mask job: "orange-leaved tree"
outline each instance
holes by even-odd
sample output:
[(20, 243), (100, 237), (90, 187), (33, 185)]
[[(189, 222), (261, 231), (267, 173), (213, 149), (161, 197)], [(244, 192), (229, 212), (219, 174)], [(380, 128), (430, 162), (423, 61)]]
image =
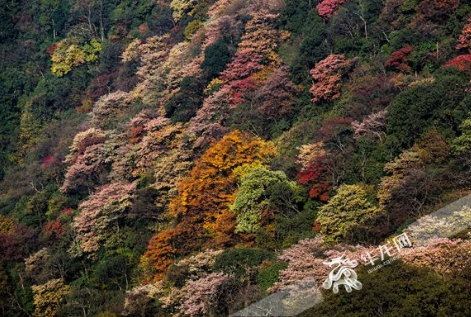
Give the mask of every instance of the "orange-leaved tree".
[(276, 153), (273, 143), (264, 141), (258, 137), (253, 137), (247, 133), (236, 130), (225, 136), (206, 151), (201, 158), (197, 161), (188, 178), (181, 181), (178, 186), (179, 194), (170, 202), (170, 212), (176, 219), (176, 226), (161, 232), (150, 239), (147, 252), (143, 256), (143, 263), (151, 263), (156, 273), (155, 279), (161, 279), (173, 261), (173, 257), (186, 254), (205, 246), (229, 246), (238, 240), (234, 232), (237, 222), (234, 214), (229, 208), (235, 198), (237, 186), (237, 178), (234, 172), (237, 167), (252, 164), (266, 164)]

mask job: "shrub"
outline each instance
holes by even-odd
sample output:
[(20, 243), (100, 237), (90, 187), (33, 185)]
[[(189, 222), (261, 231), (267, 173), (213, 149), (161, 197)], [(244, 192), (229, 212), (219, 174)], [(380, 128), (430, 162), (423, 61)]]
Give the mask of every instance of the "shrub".
[(285, 262), (276, 262), (260, 272), (257, 279), (257, 283), (260, 288), (265, 291), (267, 290), (274, 285), (274, 283), (278, 281), (279, 279), (279, 272), (282, 270), (286, 269), (289, 265)]
[(220, 40), (207, 47), (204, 53), (205, 58), (200, 67), (206, 72), (208, 78), (211, 79), (215, 77), (224, 70), (226, 65), (231, 61), (231, 55), (227, 44), (224, 40)]
[(217, 271), (222, 271), (228, 274), (235, 274), (236, 277), (240, 277), (247, 273), (248, 273), (249, 269), (260, 265), (263, 261), (268, 260), (274, 259), (274, 253), (266, 250), (260, 249), (240, 248), (238, 249), (228, 249), (223, 252), (217, 256), (213, 269)]
[(369, 189), (361, 185), (343, 185), (339, 187), (336, 195), (327, 204), (320, 208), (318, 220), (321, 224), (321, 232), (326, 235), (325, 240), (330, 242), (351, 241), (356, 239), (355, 232), (359, 232), (362, 227), (377, 215), (377, 209), (371, 201), (369, 194)]

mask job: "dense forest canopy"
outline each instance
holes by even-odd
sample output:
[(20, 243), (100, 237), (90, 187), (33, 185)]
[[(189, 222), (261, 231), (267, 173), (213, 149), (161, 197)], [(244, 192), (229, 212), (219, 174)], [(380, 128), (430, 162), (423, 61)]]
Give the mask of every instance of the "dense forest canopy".
[[(459, 0), (126, 0), (0, 0), (0, 316), (228, 316), (253, 302), (288, 287), (300, 279), (311, 276), (320, 286), (328, 273), (323, 262), (345, 252), (353, 258), (403, 232), (414, 221), (471, 192), (471, 1)], [(444, 239), (432, 239), (389, 266), (370, 274), (363, 268), (357, 270), (365, 289), (351, 293), (323, 291), (326, 301), (300, 316), (379, 316), (471, 316), (471, 244), (468, 231)], [(460, 221), (471, 221), (471, 208), (460, 210)], [(428, 220), (430, 233), (442, 224)]]

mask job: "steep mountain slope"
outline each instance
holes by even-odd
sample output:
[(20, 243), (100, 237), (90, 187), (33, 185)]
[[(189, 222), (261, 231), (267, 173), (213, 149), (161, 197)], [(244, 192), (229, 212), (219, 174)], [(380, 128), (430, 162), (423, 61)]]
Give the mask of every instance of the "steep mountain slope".
[[(3, 1), (0, 9), (2, 66), (0, 123), (0, 313), (9, 316), (226, 316), (273, 292), (286, 289), (304, 277), (313, 277), (320, 285), (329, 271), (322, 262), (345, 251), (354, 258), (398, 234), (415, 220), (468, 193), (471, 183), (471, 99), (469, 94), (471, 75), (471, 2), (458, 0), (371, 0), (274, 0), (14, 1)], [(303, 314), (307, 316), (411, 316), (468, 316), (471, 312), (469, 235), (462, 233), (452, 239), (434, 240), (386, 269), (370, 274), (363, 270), (358, 271), (369, 291), (328, 296), (322, 305)], [(471, 210), (463, 210), (463, 220), (471, 216)]]

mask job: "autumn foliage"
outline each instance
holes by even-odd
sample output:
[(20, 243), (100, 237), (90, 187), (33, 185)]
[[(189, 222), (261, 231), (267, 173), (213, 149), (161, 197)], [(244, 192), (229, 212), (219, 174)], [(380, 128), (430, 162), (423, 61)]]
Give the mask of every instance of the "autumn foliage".
[(439, 24), (443, 24), (458, 7), (459, 5), (459, 0), (424, 0), (426, 1), (421, 1), (417, 7), (419, 21), (422, 20), (422, 24), (427, 24), (423, 22), (428, 21)]
[(464, 72), (470, 72), (471, 70), (471, 57), (470, 53), (465, 55), (460, 55), (454, 58), (447, 62), (444, 66), (447, 67), (454, 67), (458, 68), (459, 71)]
[(6, 234), (10, 233), (14, 230), (15, 226), (14, 220), (8, 217), (6, 217), (2, 215), (0, 215), (0, 234)]
[(75, 43), (70, 43), (66, 40), (60, 41), (54, 49), (49, 49), (52, 54), (51, 60), (53, 63), (50, 71), (55, 75), (59, 77), (63, 76), (69, 73), (72, 69), (88, 62), (93, 62), (97, 61), (99, 53), (101, 49), (101, 43), (94, 39), (88, 43), (82, 45)]
[(328, 172), (326, 164), (329, 154), (324, 148), (324, 144), (321, 142), (305, 145), (300, 148), (300, 152), (298, 156), (298, 161), (302, 167), (297, 176), (299, 184), (310, 185), (309, 193), (309, 197), (315, 199), (325, 202), (330, 199), (329, 192), (332, 186), (331, 182), (326, 176)]
[(257, 107), (257, 112), (267, 119), (278, 120), (289, 114), (294, 107), (294, 103), (297, 92), (297, 87), (289, 80), (289, 71), (285, 68), (280, 68), (271, 74), (263, 86), (256, 91), (255, 99)]
[(407, 46), (405, 47), (392, 53), (390, 57), (387, 59), (386, 63), (386, 67), (396, 68), (398, 70), (402, 72), (408, 73), (411, 71), (411, 67), (408, 64), (408, 55), (409, 55), (413, 52), (413, 48), (411, 46)]
[(355, 59), (346, 59), (344, 55), (329, 55), (328, 57), (316, 64), (315, 68), (310, 71), (311, 75), (315, 82), (310, 91), (314, 98), (312, 100), (314, 103), (322, 100), (329, 101), (336, 99), (340, 96), (341, 88), (341, 81), (342, 77), (349, 69), (355, 61)]
[(346, 0), (323, 0), (323, 1), (319, 3), (316, 7), (318, 10), (318, 14), (325, 19), (328, 20), (331, 16), (335, 14), (340, 7), (340, 6), (346, 2)]
[(62, 223), (59, 220), (55, 219), (57, 220), (52, 220), (47, 222), (44, 229), (47, 235), (53, 236), (57, 238), (61, 237), (66, 234), (66, 230)]
[(84, 187), (92, 187), (98, 183), (106, 167), (105, 158), (104, 143), (106, 139), (106, 133), (101, 130), (93, 128), (77, 134), (70, 148), (70, 154), (67, 156), (65, 162), (71, 164), (65, 176), (65, 181), (61, 188), (61, 192), (66, 192)]
[(34, 316), (49, 317), (57, 316), (56, 315), (61, 303), (70, 290), (70, 286), (64, 284), (63, 279), (55, 279), (49, 281), (45, 284), (32, 286), (34, 297), (34, 301), (35, 307)]
[[(434, 239), (438, 231), (451, 232), (453, 221), (434, 218), (432, 212), (469, 193), (471, 186), (471, 80), (471, 12), (469, 0), (287, 0), (3, 1), (0, 11), (1, 93), (0, 120), (0, 314), (7, 316), (128, 316), (225, 317), (278, 290), (293, 295), (293, 286), (306, 279), (321, 285), (331, 270), (325, 262), (342, 255), (358, 261), (361, 254), (403, 232), (428, 237), (423, 246), (415, 246), (397, 262), (367, 276), (362, 265), (355, 270), (364, 286), (363, 291), (324, 296), (324, 301), (300, 316), (324, 315), (341, 316), (408, 316), (419, 311), (428, 316), (470, 316), (471, 236), (464, 231), (450, 239)], [(452, 217), (461, 223), (471, 220), (471, 209), (463, 208)], [(294, 304), (285, 297), (276, 304)]]
[(371, 114), (365, 118), (362, 122), (354, 121), (351, 123), (355, 133), (355, 137), (358, 138), (362, 136), (374, 136), (382, 140), (382, 135), (384, 134), (385, 130), (387, 115), (387, 110), (383, 110), (378, 112)]
[(34, 247), (34, 238), (36, 234), (35, 230), (30, 228), (22, 223), (18, 225), (14, 225), (13, 228), (9, 224), (8, 227), (9, 227), (8, 231), (0, 233), (0, 246), (2, 251), (0, 254), (0, 262), (5, 261), (10, 261), (20, 259), (30, 252)]
[(456, 47), (456, 49), (466, 49), (469, 51), (471, 48), (471, 17), (467, 22), (462, 31), (459, 37), (459, 42)]
[(135, 184), (123, 183), (111, 183), (100, 188), (85, 201), (79, 205), (80, 213), (74, 220), (74, 227), (78, 235), (77, 240), (79, 241), (81, 249), (86, 252), (93, 252), (99, 250), (101, 241), (105, 239), (110, 233), (114, 226), (117, 226), (119, 220), (125, 219), (129, 210), (136, 186)]
[[(204, 155), (197, 161), (188, 178), (181, 181), (178, 186), (179, 195), (172, 200), (170, 206), (170, 211), (178, 221), (177, 227), (161, 232), (152, 238), (144, 257), (156, 260), (155, 267), (158, 272), (163, 273), (171, 262), (172, 253), (184, 254), (193, 250), (207, 241), (211, 241), (211, 244), (228, 245), (235, 242), (234, 232), (236, 225), (235, 215), (230, 211), (229, 207), (235, 199), (236, 179), (232, 174), (237, 167), (249, 164), (263, 164), (276, 153), (273, 144), (237, 130), (225, 136), (206, 151)], [(157, 279), (163, 276), (158, 274)]]

